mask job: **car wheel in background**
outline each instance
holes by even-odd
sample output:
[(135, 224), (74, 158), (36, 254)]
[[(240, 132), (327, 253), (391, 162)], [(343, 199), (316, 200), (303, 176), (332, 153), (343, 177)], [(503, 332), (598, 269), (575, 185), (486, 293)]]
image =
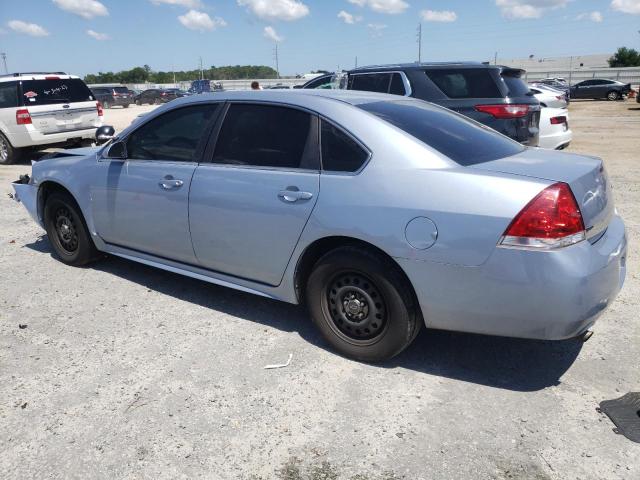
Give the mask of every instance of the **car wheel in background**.
[(154, 101), (155, 106), (156, 105), (160, 105), (162, 102), (160, 98), (156, 98)]
[(4, 135), (5, 134), (0, 133), (0, 165), (7, 165), (12, 164), (19, 160), (19, 159), (23, 150), (13, 147), (9, 141)]
[(620, 99), (620, 93), (616, 91), (611, 91), (607, 93), (607, 99), (611, 101), (614, 101)]
[(129, 108), (130, 104), (125, 104), (124, 103), (123, 108)]
[(138, 106), (141, 106), (142, 104), (140, 100), (135, 100), (135, 104)]
[(359, 360), (377, 362), (389, 359), (403, 351), (413, 341), (421, 326), (421, 318), (416, 310), (411, 287), (399, 271), (398, 267), (382, 256), (357, 247), (342, 247), (328, 253), (318, 260), (308, 280), (305, 293), (306, 301), (314, 323), (328, 342), (343, 355)]
[(54, 192), (47, 198), (44, 210), (44, 220), (46, 232), (55, 252), (60, 260), (68, 265), (79, 266), (84, 265), (98, 258), (99, 254), (91, 238), (80, 210), (75, 201), (69, 194)]

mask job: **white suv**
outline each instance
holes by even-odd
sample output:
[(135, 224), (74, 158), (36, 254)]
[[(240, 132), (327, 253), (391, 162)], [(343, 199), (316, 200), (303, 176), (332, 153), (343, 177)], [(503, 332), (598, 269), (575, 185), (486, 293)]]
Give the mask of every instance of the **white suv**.
[(91, 91), (79, 77), (58, 72), (56, 73), (17, 73), (0, 76), (0, 164), (10, 164), (16, 161), (25, 147), (44, 147), (56, 144), (90, 144), (94, 138), (96, 128), (102, 125), (102, 106), (95, 99)]

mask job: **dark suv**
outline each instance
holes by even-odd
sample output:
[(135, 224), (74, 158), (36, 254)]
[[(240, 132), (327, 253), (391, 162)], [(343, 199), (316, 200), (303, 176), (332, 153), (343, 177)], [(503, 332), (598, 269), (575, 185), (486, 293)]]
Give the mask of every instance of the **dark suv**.
[[(412, 64), (373, 66), (355, 69), (347, 72), (346, 89), (380, 92), (414, 97), (446, 107), (482, 123), (526, 145), (538, 146), (540, 107), (539, 103), (521, 77), (524, 71), (519, 69), (478, 63), (414, 63)], [(305, 84), (302, 88), (329, 88), (333, 74), (315, 78)]]
[(104, 87), (100, 86), (91, 86), (90, 88), (96, 100), (100, 101), (102, 105), (105, 109), (111, 108), (113, 106), (121, 106), (127, 109), (133, 101), (133, 96), (125, 86), (108, 86)]

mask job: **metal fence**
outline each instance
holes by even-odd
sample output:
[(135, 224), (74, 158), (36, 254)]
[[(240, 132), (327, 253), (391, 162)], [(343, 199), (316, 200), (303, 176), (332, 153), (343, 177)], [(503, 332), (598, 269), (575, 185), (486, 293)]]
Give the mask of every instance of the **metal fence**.
[[(253, 79), (231, 80), (211, 80), (212, 85), (220, 83), (225, 90), (250, 90), (252, 81), (258, 81), (262, 87), (266, 87), (279, 85), (284, 86), (291, 87), (305, 83), (307, 80), (300, 78), (289, 78), (285, 79)], [(143, 90), (153, 88), (179, 88), (183, 90), (188, 90), (192, 82), (186, 81), (184, 82), (157, 84), (152, 83), (140, 84), (127, 84), (126, 86), (131, 89)]]
[(633, 86), (638, 86), (640, 83), (640, 67), (630, 67), (626, 68), (614, 68), (592, 69), (556, 70), (552, 69), (546, 70), (527, 71), (525, 75), (525, 80), (530, 82), (536, 80), (553, 77), (560, 77), (566, 79), (570, 84), (574, 84), (584, 80), (595, 78), (602, 78), (616, 80), (625, 83), (629, 83)]

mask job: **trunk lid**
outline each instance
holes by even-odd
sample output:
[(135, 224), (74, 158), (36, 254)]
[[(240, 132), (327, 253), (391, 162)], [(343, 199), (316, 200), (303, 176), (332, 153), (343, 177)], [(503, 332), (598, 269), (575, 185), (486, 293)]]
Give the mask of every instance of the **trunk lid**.
[(614, 205), (609, 181), (602, 160), (595, 157), (535, 149), (527, 149), (520, 154), (492, 161), (474, 165), (470, 168), (538, 178), (555, 182), (564, 182), (569, 185), (581, 211), (587, 232), (587, 237), (592, 243), (598, 240), (607, 227), (614, 213)]

